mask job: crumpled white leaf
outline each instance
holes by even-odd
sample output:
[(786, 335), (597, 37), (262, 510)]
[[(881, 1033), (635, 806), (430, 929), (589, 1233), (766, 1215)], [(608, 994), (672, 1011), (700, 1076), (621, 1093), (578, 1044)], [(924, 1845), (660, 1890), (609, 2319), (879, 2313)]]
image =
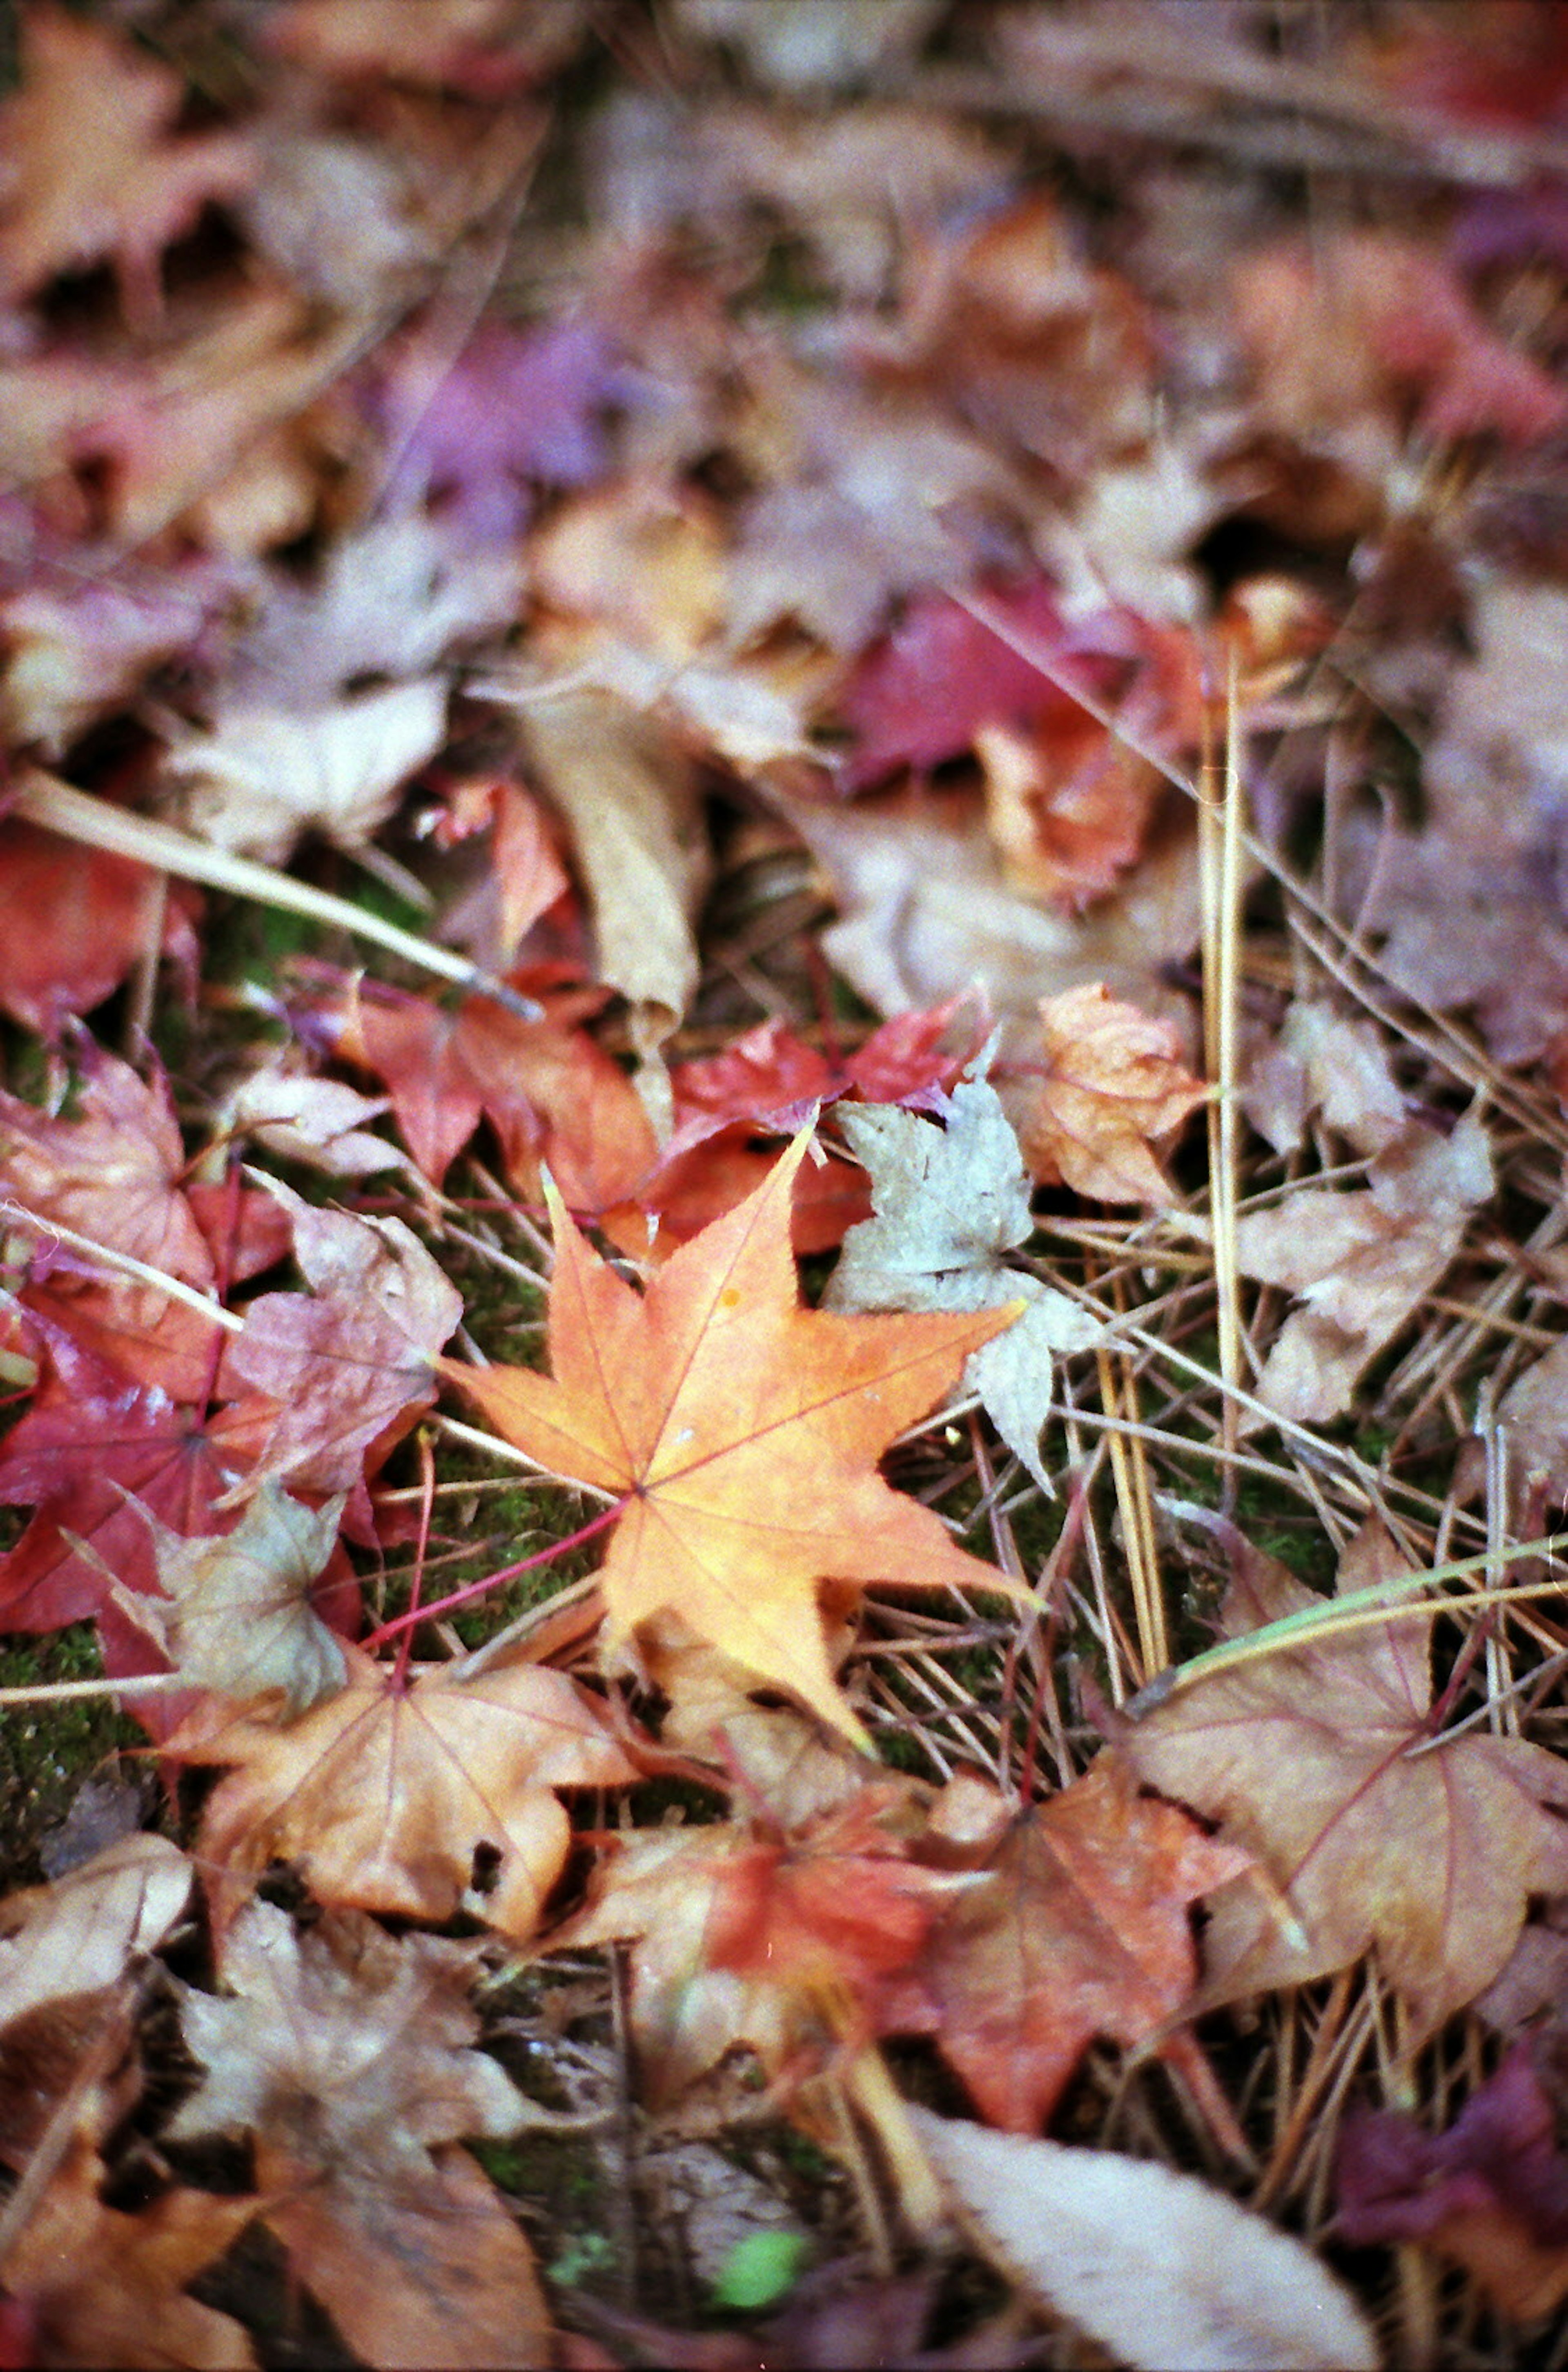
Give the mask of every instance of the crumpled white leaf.
[(392, 810), (401, 784), (436, 753), (446, 738), (447, 691), (439, 680), (423, 680), (296, 708), (266, 705), (251, 694), (216, 703), (211, 730), (193, 734), (166, 754), (164, 774), (180, 789), (179, 818), (191, 831), (230, 853), (282, 864), (304, 831), (316, 831), (345, 849), (366, 843)]
[(131, 1500), (152, 1533), (162, 1599), (117, 1588), (117, 1601), (136, 1624), (154, 1633), (169, 1661), (192, 1685), (239, 1699), (282, 1689), (294, 1716), (345, 1685), (346, 1666), (341, 1642), (310, 1608), (308, 1589), (331, 1556), (345, 1500), (340, 1495), (314, 1512), (289, 1496), (274, 1475), (263, 1479), (234, 1532), (225, 1536), (185, 1537), (172, 1531), (138, 1500)]
[(1470, 1213), (1493, 1192), (1487, 1133), (1474, 1113), (1465, 1115), (1446, 1138), (1414, 1122), (1389, 1139), (1369, 1168), (1367, 1188), (1346, 1192), (1302, 1185), (1268, 1210), (1244, 1215), (1237, 1227), (1237, 1258), (1244, 1274), (1287, 1287), (1302, 1300), (1275, 1340), (1256, 1387), (1258, 1398), (1282, 1416), (1304, 1423), (1323, 1423), (1345, 1410), (1362, 1369), (1406, 1320), (1456, 1257)]
[(52, 1999), (101, 1989), (117, 1982), (134, 1955), (154, 1951), (183, 1913), (193, 1884), (194, 1869), (185, 1855), (160, 1835), (140, 1833), (120, 1840), (48, 1886), (27, 1889), (8, 1898), (0, 1911), (0, 1924), (6, 1932), (0, 1943), (0, 2028)]
[(965, 1076), (946, 1100), (944, 1130), (899, 1107), (842, 1105), (838, 1117), (851, 1148), (871, 1175), (875, 1215), (849, 1230), (823, 1306), (850, 1311), (975, 1310), (1021, 1300), (1028, 1305), (1012, 1327), (970, 1356), (963, 1384), (980, 1397), (1004, 1441), (1044, 1490), (1052, 1489), (1039, 1455), (1039, 1439), (1051, 1402), (1052, 1355), (1089, 1349), (1104, 1330), (1069, 1298), (1032, 1275), (1006, 1267), (1001, 1255), (1027, 1241), (1033, 1229), (1028, 1183), (1016, 1136), (988, 1079)]
[(1348, 2296), (1310, 2250), (1203, 2181), (1151, 2161), (1010, 2134), (912, 2107), (908, 2114), (948, 2198), (985, 2254), (1014, 2282), (1067, 2316), (1138, 2372), (1376, 2372), (1381, 2358), (1373, 2334)]

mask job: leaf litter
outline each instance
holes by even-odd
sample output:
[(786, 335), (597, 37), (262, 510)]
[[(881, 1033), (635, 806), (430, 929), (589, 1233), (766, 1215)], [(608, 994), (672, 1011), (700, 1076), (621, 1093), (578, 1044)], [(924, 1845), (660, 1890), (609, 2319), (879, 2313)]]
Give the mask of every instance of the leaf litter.
[[(0, 713), (15, 788), (0, 819), (0, 1604), (6, 1624), (0, 1995), (0, 2355), (50, 2363), (1016, 2364), (1502, 2366), (1551, 2350), (1563, 2301), (1564, 1502), (1562, 749), (1565, 44), (1556, 6), (993, 6), (675, 0), (650, 24), (570, 0), (74, 9), (25, 0), (0, 104)], [(157, 1770), (107, 1847), (85, 1814), (105, 1744)]]

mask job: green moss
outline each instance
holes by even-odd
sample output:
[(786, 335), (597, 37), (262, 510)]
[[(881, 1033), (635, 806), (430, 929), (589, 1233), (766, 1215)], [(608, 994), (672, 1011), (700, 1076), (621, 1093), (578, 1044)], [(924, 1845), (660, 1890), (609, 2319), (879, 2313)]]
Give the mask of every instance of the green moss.
[[(146, 1750), (145, 1736), (107, 1695), (6, 1707), (0, 1717), (0, 1891), (42, 1875), (37, 1855), (41, 1840), (64, 1818), (81, 1785), (123, 1750)], [(99, 1677), (101, 1668), (94, 1627), (86, 1622), (35, 1639), (12, 1638), (0, 1646), (0, 1688), (39, 1687)]]

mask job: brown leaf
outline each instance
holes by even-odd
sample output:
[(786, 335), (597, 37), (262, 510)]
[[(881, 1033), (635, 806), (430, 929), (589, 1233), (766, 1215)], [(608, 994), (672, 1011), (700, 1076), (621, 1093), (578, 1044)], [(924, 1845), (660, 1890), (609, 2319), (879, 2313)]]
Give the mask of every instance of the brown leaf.
[[(495, 1666), (472, 1680), (439, 1669), (406, 1686), (367, 1656), (345, 1646), (349, 1678), (345, 1688), (286, 1727), (244, 1715), (214, 1731), (209, 1721), (190, 1723), (170, 1741), (169, 1751), (190, 1761), (238, 1766), (215, 1790), (203, 1818), (200, 1851), (204, 1865), (217, 1872), (220, 1901), (230, 1908), (271, 1859), (295, 1859), (320, 1901), (442, 1923), (465, 1904), (515, 1939), (529, 1936), (570, 1848), (570, 1826), (554, 1787), (622, 1785), (637, 1774), (611, 1738), (597, 1704), (563, 1674), (527, 1663)], [(469, 1896), (481, 1847), (498, 1855), (484, 1891)]]
[(1181, 1064), (1181, 1038), (1176, 1027), (1114, 998), (1102, 983), (1066, 990), (1039, 1006), (1044, 1055), (1040, 1064), (1022, 1066), (1040, 1077), (1016, 1095), (1016, 1122), (1022, 1150), (1035, 1176), (1045, 1182), (1063, 1181), (1080, 1194), (1109, 1202), (1170, 1202), (1171, 1192), (1152, 1147), (1169, 1140), (1206, 1094), (1205, 1087)]
[(544, 1465), (625, 1499), (603, 1572), (610, 1656), (625, 1646), (639, 1624), (668, 1610), (765, 1682), (788, 1689), (858, 1744), (865, 1738), (829, 1668), (818, 1609), (818, 1586), (830, 1578), (1005, 1590), (1002, 1576), (956, 1547), (937, 1518), (880, 1481), (874, 1460), (956, 1378), (965, 1355), (1005, 1327), (1012, 1313), (842, 1318), (802, 1308), (789, 1242), (791, 1188), (807, 1145), (803, 1135), (746, 1202), (675, 1253), (641, 1296), (594, 1253), (555, 1202), (550, 1345), (554, 1381), (525, 1369), (445, 1367), (507, 1437)]
[(1179, 2011), (1197, 1978), (1197, 1959), (1188, 1913), (1191, 1901), (1244, 1871), (1250, 1857), (1234, 1846), (1212, 1842), (1183, 1811), (1138, 1795), (1129, 1765), (1109, 1751), (1081, 1779), (1016, 1822), (987, 1865), (985, 1879), (956, 1899), (920, 1957), (917, 1973), (940, 2007), (935, 2039), (989, 2123), (1013, 2133), (1037, 2132), (1047, 2122), (1087, 2044), (1099, 2035), (1136, 2048)]
[(105, 2206), (97, 2194), (105, 2170), (91, 2142), (79, 2136), (0, 2265), (0, 2283), (23, 2313), (32, 2352), (24, 2361), (48, 2365), (122, 2365), (130, 2372), (165, 2372), (173, 2365), (192, 2372), (250, 2372), (258, 2360), (240, 2324), (183, 2295), (186, 2285), (226, 2251), (255, 2214), (255, 2202), (183, 2189), (169, 2190), (134, 2215)]
[(50, 1885), (12, 1893), (0, 1908), (0, 2027), (58, 1996), (100, 1990), (116, 1982), (134, 1957), (154, 1951), (180, 1918), (189, 1899), (195, 1873), (186, 1856), (164, 1837), (138, 1833), (110, 1846)]
[(328, 1913), (300, 1937), (281, 1910), (252, 1901), (223, 1940), (224, 1999), (181, 1988), (186, 2041), (209, 2071), (203, 2088), (182, 2105), (171, 2129), (180, 2137), (233, 2130), (255, 2134), (264, 2218), (288, 2249), (292, 2271), (327, 2308), (354, 2352), (370, 2364), (539, 2366), (551, 2361), (549, 2323), (527, 2241), (495, 2192), (463, 2153), (445, 2146), (465, 2136), (504, 2138), (526, 2121), (529, 2107), (494, 2058), (474, 2048), (480, 2023), (465, 1998), (476, 1970), (471, 1950), (416, 1933), (398, 1940), (356, 1913)]
[[(1252, 1851), (1285, 1900), (1289, 1916), (1244, 1878), (1213, 1897), (1205, 1936), (1203, 2000), (1212, 2003), (1331, 1972), (1375, 1947), (1383, 1974), (1411, 2006), (1418, 2036), (1426, 2034), (1490, 1983), (1509, 1958), (1532, 1894), (1568, 1890), (1568, 1827), (1546, 1807), (1568, 1811), (1568, 1781), (1560, 1760), (1522, 1739), (1472, 1730), (1427, 1749), (1431, 1610), (1275, 1656), (1197, 1683), (1129, 1728), (1124, 1750), (1143, 1779), (1222, 1824), (1222, 1837)], [(1321, 1602), (1272, 1561), (1237, 1541), (1236, 1575), (1221, 1617), (1228, 1638)], [(1339, 1576), (1342, 1594), (1398, 1575), (1404, 1564), (1387, 1536), (1370, 1528), (1347, 1551)]]

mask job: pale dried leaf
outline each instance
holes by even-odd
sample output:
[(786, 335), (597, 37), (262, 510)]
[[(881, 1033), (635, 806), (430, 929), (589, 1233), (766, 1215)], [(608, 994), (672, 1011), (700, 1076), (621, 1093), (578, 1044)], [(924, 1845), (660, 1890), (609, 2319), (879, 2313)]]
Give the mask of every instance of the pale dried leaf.
[(1028, 1180), (1016, 1136), (995, 1091), (984, 1078), (964, 1078), (947, 1099), (943, 1130), (896, 1106), (842, 1106), (839, 1117), (847, 1143), (872, 1176), (875, 1216), (850, 1230), (822, 1306), (845, 1310), (970, 1310), (1025, 1303), (1012, 1328), (970, 1355), (963, 1387), (978, 1394), (1005, 1441), (1044, 1490), (1051, 1487), (1040, 1459), (1039, 1439), (1051, 1402), (1053, 1353), (1069, 1354), (1090, 1347), (1102, 1331), (1086, 1313), (1036, 1276), (1007, 1266), (1002, 1255), (1027, 1241), (1033, 1229)]
[(532, 703), (523, 713), (524, 738), (538, 778), (566, 818), (593, 909), (600, 977), (633, 1005), (634, 1036), (644, 1055), (652, 1053), (685, 1012), (700, 972), (692, 921), (706, 882), (705, 844), (692, 773), (660, 728), (624, 703), (599, 693), (583, 692)]
[(0, 2027), (58, 1996), (99, 1990), (116, 1982), (132, 1958), (156, 1949), (183, 1913), (193, 1881), (193, 1867), (183, 1853), (163, 1837), (141, 1832), (110, 1845), (51, 1885), (12, 1894), (0, 1908)]
[(914, 2128), (963, 2224), (1002, 2272), (1048, 2307), (1068, 2316), (1122, 2361), (1145, 2372), (1375, 2372), (1381, 2360), (1373, 2334), (1348, 2296), (1306, 2248), (1204, 2182), (1153, 2161), (1007, 2134), (912, 2107)]
[(268, 1151), (333, 1176), (360, 1177), (406, 1166), (406, 1158), (391, 1142), (375, 1135), (363, 1124), (391, 1110), (390, 1098), (370, 1099), (340, 1082), (305, 1076), (274, 1062), (243, 1078), (223, 1101), (218, 1116), (221, 1124), (237, 1134), (248, 1134)]
[(304, 831), (314, 831), (350, 849), (368, 839), (393, 810), (401, 786), (440, 749), (447, 732), (447, 692), (442, 683), (425, 679), (295, 710), (265, 705), (247, 697), (222, 699), (215, 704), (213, 726), (168, 751), (165, 773), (179, 789), (180, 819), (191, 831), (229, 852), (282, 864)]
[(281, 1691), (289, 1715), (299, 1715), (343, 1686), (347, 1673), (341, 1642), (312, 1610), (308, 1591), (333, 1552), (344, 1503), (341, 1495), (314, 1512), (291, 1498), (272, 1476), (265, 1477), (235, 1530), (226, 1536), (191, 1539), (173, 1532), (137, 1500), (131, 1499), (154, 1538), (159, 1587), (172, 1606), (150, 1595), (119, 1592), (121, 1610), (155, 1634), (168, 1662), (194, 1686), (238, 1699)]
[(1453, 1262), (1472, 1212), (1493, 1190), (1487, 1134), (1477, 1116), (1468, 1113), (1446, 1139), (1414, 1122), (1388, 1141), (1368, 1170), (1368, 1188), (1346, 1192), (1300, 1186), (1266, 1211), (1244, 1215), (1237, 1226), (1237, 1256), (1243, 1273), (1297, 1293), (1302, 1302), (1275, 1339), (1256, 1387), (1257, 1397), (1282, 1416), (1307, 1423), (1327, 1422), (1348, 1406), (1361, 1370), (1404, 1323)]

